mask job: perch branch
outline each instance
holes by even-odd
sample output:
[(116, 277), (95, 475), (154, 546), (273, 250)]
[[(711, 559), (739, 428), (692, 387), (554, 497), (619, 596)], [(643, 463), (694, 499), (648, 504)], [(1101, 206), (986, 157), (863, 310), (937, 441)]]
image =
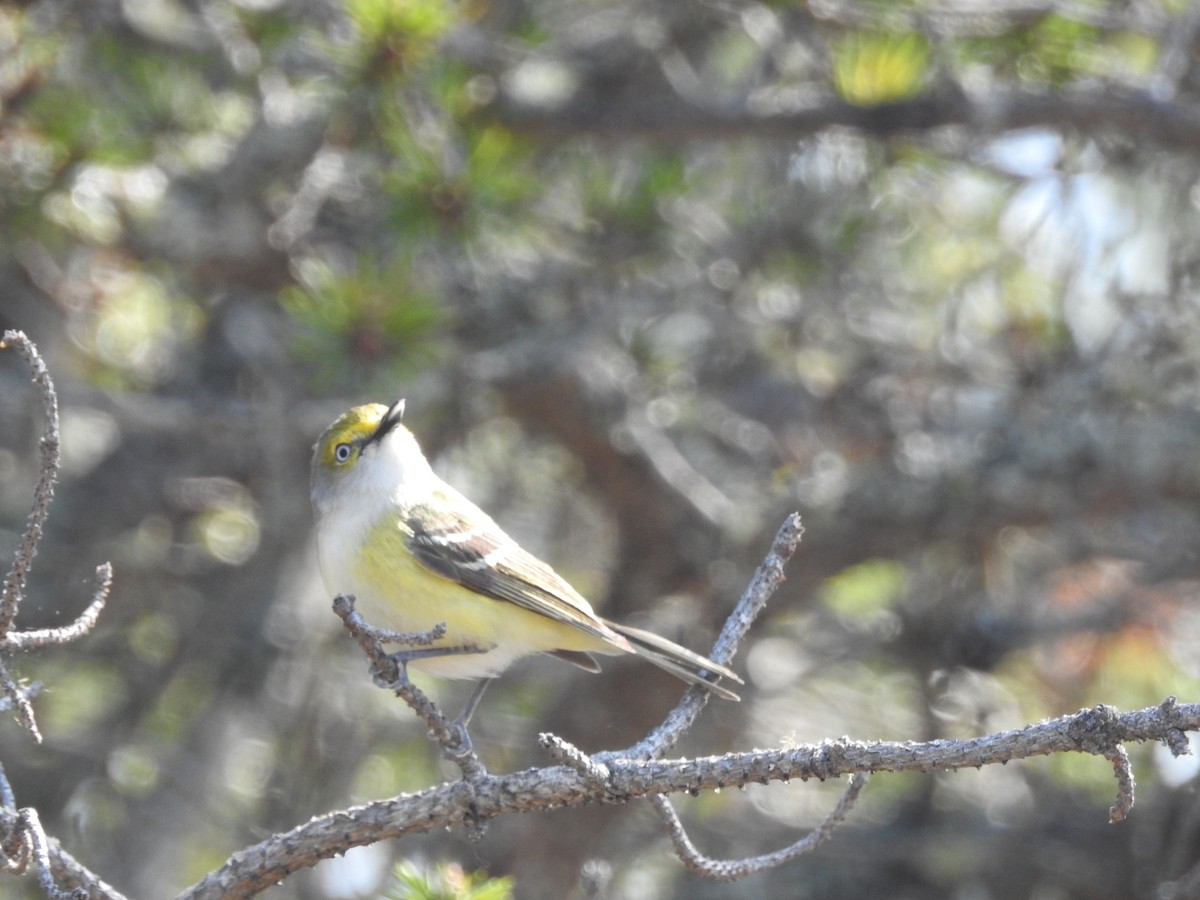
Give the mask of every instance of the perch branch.
[(465, 728), (448, 720), (437, 705), (411, 682), (400, 663), (383, 649), (381, 641), (386, 640), (404, 643), (413, 646), (427, 646), (444, 634), (445, 628), (441, 625), (427, 633), (405, 634), (380, 630), (370, 626), (354, 608), (354, 597), (340, 594), (334, 599), (333, 608), (369, 659), (379, 684), (393, 691), (410, 706), (427, 725), (431, 735), (441, 748), (444, 755), (460, 768), (466, 781), (475, 782), (486, 776), (486, 770), (472, 747)]
[(967, 739), (918, 742), (856, 741), (845, 739), (776, 750), (756, 750), (713, 757), (671, 760), (603, 759), (610, 775), (604, 785), (570, 765), (533, 769), (502, 776), (489, 775), (472, 784), (459, 781), (317, 817), (289, 832), (278, 834), (231, 857), (226, 864), (178, 896), (177, 900), (248, 897), (280, 881), (291, 873), (356, 846), (488, 820), (501, 815), (542, 811), (592, 802), (622, 802), (640, 797), (798, 779), (829, 779), (851, 774), (887, 771), (941, 772), (948, 769), (969, 768), (1061, 752), (1084, 752), (1111, 758), (1116, 747), (1132, 741), (1169, 741), (1171, 731), (1200, 731), (1200, 704), (1179, 704), (1171, 698), (1158, 706), (1122, 713), (1107, 707), (1097, 707), (1014, 730)]

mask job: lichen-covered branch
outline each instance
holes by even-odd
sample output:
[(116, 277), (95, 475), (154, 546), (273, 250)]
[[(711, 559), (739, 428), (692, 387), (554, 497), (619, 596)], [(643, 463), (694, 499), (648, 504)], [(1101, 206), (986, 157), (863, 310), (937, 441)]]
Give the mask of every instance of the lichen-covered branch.
[(695, 847), (669, 800), (664, 795), (652, 795), (649, 800), (652, 807), (663, 821), (677, 854), (688, 868), (704, 876), (722, 880), (735, 880), (786, 863), (814, 850), (828, 841), (857, 801), (870, 777), (869, 773), (856, 773), (834, 807), (817, 828), (787, 847), (766, 854), (735, 860), (717, 860), (704, 855)]
[[(735, 608), (728, 617), (722, 631), (714, 645), (710, 658), (717, 663), (729, 664), (745, 636), (779, 586), (785, 579), (784, 568), (798, 547), (804, 531), (799, 513), (792, 513), (781, 526), (768, 553), (759, 566)], [(656, 757), (667, 751), (694, 722), (707, 703), (709, 693), (700, 688), (690, 688), (679, 703), (648, 736), (622, 753), (630, 757)]]
[(40, 886), (46, 895), (53, 898), (89, 898), (93, 900), (125, 900), (124, 896), (77, 861), (59, 845), (58, 841), (44, 832), (37, 811), (31, 808), (16, 809), (13, 789), (0, 766), (0, 870), (17, 874), (24, 872), (32, 861), (36, 869)]
[[(0, 593), (0, 691), (4, 696), (4, 707), (14, 709), (22, 725), (39, 744), (42, 740), (31, 701), (41, 686), (23, 683), (12, 671), (10, 660), (12, 652), (69, 643), (91, 632), (106, 602), (112, 582), (112, 566), (106, 563), (97, 568), (97, 586), (89, 606), (70, 626), (21, 632), (13, 630), (53, 497), (59, 459), (59, 429), (57, 396), (49, 373), (35, 345), (20, 331), (5, 331), (0, 349), (14, 348), (29, 364), (34, 382), (40, 390), (44, 414), (44, 429), (40, 444), (40, 468), (27, 525)], [(104, 897), (119, 900), (122, 896), (73, 860), (44, 832), (36, 808), (17, 808), (14, 791), (0, 768), (0, 868), (20, 874), (33, 862), (43, 893), (52, 898)]]
[(1158, 706), (1122, 713), (1108, 707), (1099, 707), (1013, 730), (969, 739), (908, 742), (833, 740), (786, 749), (749, 751), (694, 759), (657, 760), (605, 758), (608, 776), (604, 783), (571, 765), (529, 770), (502, 776), (490, 775), (475, 784), (456, 782), (320, 816), (288, 832), (274, 836), (233, 856), (224, 866), (178, 896), (178, 900), (249, 897), (298, 870), (353, 847), (511, 814), (535, 812), (599, 802), (615, 803), (643, 797), (798, 779), (828, 780), (858, 773), (914, 771), (931, 772), (993, 764), (1062, 752), (1084, 752), (1107, 757), (1124, 742), (1154, 740), (1167, 742), (1172, 730), (1200, 731), (1200, 704), (1177, 704), (1171, 698)]
[(474, 781), (486, 775), (486, 770), (472, 747), (465, 729), (448, 720), (437, 705), (408, 678), (402, 666), (383, 649), (381, 641), (388, 640), (414, 646), (428, 645), (444, 633), (444, 626), (440, 625), (425, 634), (401, 634), (381, 630), (369, 625), (354, 608), (354, 597), (340, 595), (334, 599), (333, 608), (369, 659), (376, 681), (380, 686), (393, 691), (418, 714), (426, 724), (433, 739), (437, 742), (446, 758), (458, 765), (466, 781)]
[(29, 363), (33, 381), (40, 390), (44, 416), (44, 429), (40, 444), (40, 467), (26, 528), (0, 592), (0, 689), (27, 731), (40, 743), (42, 739), (31, 702), (31, 691), (12, 672), (7, 659), (13, 651), (69, 643), (90, 632), (106, 602), (112, 581), (112, 567), (106, 563), (97, 568), (97, 586), (90, 605), (75, 622), (65, 627), (17, 632), (13, 630), (18, 611), (24, 596), (28, 577), (46, 522), (58, 472), (59, 454), (59, 428), (57, 395), (49, 372), (35, 345), (22, 331), (6, 331), (0, 341), (0, 350), (13, 348)]
[(35, 345), (21, 331), (6, 331), (0, 341), (0, 350), (13, 348), (29, 363), (34, 383), (39, 387), (44, 410), (44, 431), (40, 443), (40, 469), (34, 492), (34, 499), (23, 536), (15, 554), (13, 563), (4, 580), (3, 591), (0, 595), (0, 636), (6, 635), (13, 625), (48, 514), (58, 473), (59, 453), (58, 401), (51, 377)]

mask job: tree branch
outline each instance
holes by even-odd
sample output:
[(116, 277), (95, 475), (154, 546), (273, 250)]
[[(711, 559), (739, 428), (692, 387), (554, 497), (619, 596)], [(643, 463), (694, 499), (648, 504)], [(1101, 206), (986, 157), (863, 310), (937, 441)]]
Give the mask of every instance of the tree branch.
[[(17, 810), (12, 788), (2, 767), (0, 767), (0, 871), (7, 871), (17, 874), (24, 872), (31, 860), (36, 864), (39, 882), (45, 895), (53, 898), (125, 900), (123, 895), (79, 863), (59, 845), (57, 840), (44, 834), (37, 811), (31, 808)], [(60, 882), (66, 890), (57, 886)]]
[(482, 762), (474, 751), (465, 728), (448, 720), (437, 705), (408, 678), (402, 666), (382, 648), (381, 641), (386, 640), (404, 643), (410, 646), (426, 646), (439, 638), (446, 631), (442, 623), (426, 634), (405, 634), (383, 631), (370, 626), (354, 608), (354, 597), (346, 595), (340, 595), (334, 598), (333, 609), (368, 657), (378, 685), (392, 691), (409, 705), (428, 726), (431, 738), (440, 746), (445, 757), (457, 765), (468, 782), (475, 782), (487, 774)]
[[(721, 633), (714, 644), (710, 659), (727, 666), (752, 625), (780, 584), (785, 580), (784, 567), (796, 550), (804, 532), (799, 513), (793, 513), (785, 521), (777, 533), (770, 550), (758, 568), (738, 603), (727, 619)], [(632, 758), (655, 758), (665, 753), (694, 722), (704, 708), (710, 695), (703, 688), (693, 687), (687, 690), (676, 707), (666, 716), (661, 724), (645, 738), (626, 750), (614, 754)], [(607, 758), (609, 754), (600, 754), (598, 758)]]
[(722, 880), (735, 880), (793, 860), (815, 849), (828, 841), (854, 805), (871, 776), (867, 773), (856, 773), (836, 805), (817, 828), (788, 847), (767, 854), (738, 860), (716, 860), (701, 854), (690, 839), (669, 800), (661, 795), (652, 795), (648, 801), (664, 822), (677, 854), (687, 867), (704, 876)]
[(1073, 751), (1109, 757), (1124, 741), (1167, 741), (1174, 730), (1200, 730), (1200, 704), (1179, 705), (1170, 697), (1160, 705), (1124, 713), (1102, 706), (1010, 731), (968, 739), (909, 742), (830, 740), (783, 750), (755, 750), (712, 757), (670, 760), (604, 759), (609, 774), (603, 782), (571, 765), (529, 770), (502, 776), (490, 775), (471, 786), (459, 781), (319, 816), (291, 831), (273, 836), (234, 855), (223, 867), (179, 895), (177, 900), (249, 897), (300, 869), (358, 846), (517, 813), (527, 813), (593, 803), (622, 803), (635, 798), (798, 779), (822, 781), (858, 773), (891, 772), (937, 772)]
[(4, 580), (3, 592), (0, 596), (0, 636), (7, 635), (15, 619), (48, 514), (58, 473), (59, 451), (58, 400), (50, 375), (35, 345), (21, 331), (6, 331), (0, 341), (0, 350), (13, 348), (29, 363), (34, 383), (40, 388), (44, 417), (44, 432), (39, 445), (41, 460), (39, 475), (35, 488), (33, 505), (27, 521), (26, 529), (14, 557), (13, 564)]
[(96, 585), (91, 602), (75, 621), (69, 625), (55, 628), (35, 629), (19, 632), (10, 632), (4, 641), (8, 647), (15, 650), (25, 650), (69, 643), (89, 633), (94, 627), (106, 603), (111, 589), (113, 574), (112, 564), (107, 562), (97, 567), (96, 574)]
[(59, 427), (57, 394), (48, 370), (34, 343), (21, 331), (5, 331), (0, 342), (0, 350), (13, 348), (29, 363), (33, 382), (39, 387), (43, 406), (44, 429), (40, 444), (40, 469), (25, 533), (14, 555), (13, 564), (5, 578), (0, 599), (0, 689), (16, 712), (22, 724), (39, 744), (42, 739), (31, 702), (33, 691), (20, 683), (10, 671), (7, 660), (12, 651), (69, 643), (90, 632), (106, 602), (112, 581), (112, 566), (106, 563), (97, 568), (97, 585), (90, 605), (71, 625), (60, 628), (15, 632), (13, 628), (25, 591), (28, 576), (42, 536), (57, 478), (59, 459)]

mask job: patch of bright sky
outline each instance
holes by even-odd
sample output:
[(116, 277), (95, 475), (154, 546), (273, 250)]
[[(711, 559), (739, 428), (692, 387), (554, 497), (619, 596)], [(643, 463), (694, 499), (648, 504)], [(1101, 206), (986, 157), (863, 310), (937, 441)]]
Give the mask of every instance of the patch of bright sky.
[(1040, 178), (1054, 174), (1061, 157), (1063, 149), (1061, 137), (1055, 133), (1028, 130), (1005, 135), (989, 143), (984, 152), (985, 159), (992, 165), (1006, 172), (1024, 178)]
[(1030, 267), (1051, 277), (1063, 279), (1063, 317), (1076, 343), (1084, 352), (1101, 347), (1119, 323), (1122, 313), (1116, 295), (1162, 295), (1168, 291), (1169, 236), (1165, 229), (1167, 199), (1161, 191), (1106, 168), (1104, 159), (1090, 158), (1085, 150), (1073, 175), (1059, 170), (1064, 147), (1059, 135), (1031, 130), (1002, 138), (990, 144), (985, 156), (992, 165), (1026, 180), (1015, 192), (999, 223), (1002, 237), (1025, 257)]
[(1191, 754), (1177, 757), (1162, 743), (1154, 744), (1154, 761), (1160, 777), (1168, 787), (1178, 787), (1193, 779), (1200, 770), (1200, 739), (1194, 733), (1187, 736)]

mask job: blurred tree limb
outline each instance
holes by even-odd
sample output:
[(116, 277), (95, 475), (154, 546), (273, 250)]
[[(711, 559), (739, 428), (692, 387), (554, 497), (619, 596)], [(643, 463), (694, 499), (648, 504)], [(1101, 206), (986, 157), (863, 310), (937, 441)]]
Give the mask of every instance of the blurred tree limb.
[(865, 106), (831, 98), (788, 108), (756, 110), (743, 105), (729, 106), (701, 105), (684, 98), (648, 97), (641, 102), (607, 102), (599, 96), (578, 96), (552, 107), (524, 102), (502, 91), (488, 112), (510, 128), (544, 133), (613, 135), (677, 139), (748, 137), (798, 139), (838, 127), (851, 128), (881, 139), (951, 127), (967, 127), (973, 135), (992, 135), (1028, 128), (1073, 128), (1085, 133), (1108, 131), (1130, 133), (1163, 146), (1187, 150), (1200, 141), (1200, 108), (1187, 101), (1160, 98), (1149, 92), (1118, 92), (1111, 89), (1079, 90), (1052, 93), (991, 91), (975, 96), (959, 90), (943, 89), (916, 97)]

